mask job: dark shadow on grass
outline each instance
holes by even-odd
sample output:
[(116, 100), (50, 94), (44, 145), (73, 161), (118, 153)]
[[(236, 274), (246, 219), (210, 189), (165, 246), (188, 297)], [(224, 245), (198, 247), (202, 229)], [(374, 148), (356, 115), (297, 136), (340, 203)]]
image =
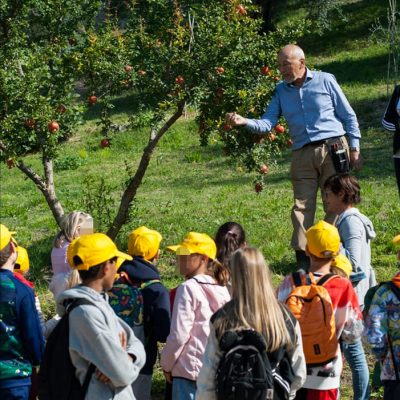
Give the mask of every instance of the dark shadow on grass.
[(282, 259), (269, 263), (270, 268), (273, 273), (275, 274), (279, 274), (285, 276), (297, 270), (297, 268), (294, 256), (294, 252), (293, 251), (293, 256), (289, 256), (287, 253)]
[(29, 255), (30, 263), (30, 269), (28, 279), (35, 282), (36, 285), (43, 286), (47, 287), (52, 275), (51, 264), (51, 253), (53, 242), (54, 236), (49, 236), (42, 239), (36, 241), (30, 246), (27, 249)]

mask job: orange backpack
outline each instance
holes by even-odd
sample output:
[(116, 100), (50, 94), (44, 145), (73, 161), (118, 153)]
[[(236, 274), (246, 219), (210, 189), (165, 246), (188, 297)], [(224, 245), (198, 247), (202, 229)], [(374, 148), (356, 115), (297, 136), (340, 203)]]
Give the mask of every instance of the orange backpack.
[(338, 275), (330, 274), (325, 275), (319, 279), (317, 284), (312, 273), (302, 274), (297, 272), (292, 274), (293, 290), (286, 300), (286, 304), (299, 322), (302, 334), (303, 348), (307, 366), (313, 366), (324, 365), (335, 359), (338, 345), (336, 334), (335, 317), (332, 302), (329, 294), (327, 290), (323, 285), (330, 280), (338, 277)]

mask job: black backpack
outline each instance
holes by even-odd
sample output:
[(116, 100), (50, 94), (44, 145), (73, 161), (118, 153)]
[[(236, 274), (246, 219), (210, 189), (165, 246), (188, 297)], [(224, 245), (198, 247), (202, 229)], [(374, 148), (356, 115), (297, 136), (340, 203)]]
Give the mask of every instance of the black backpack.
[(81, 385), (75, 374), (76, 370), (72, 363), (69, 352), (69, 313), (76, 307), (83, 305), (95, 305), (86, 299), (78, 299), (70, 302), (66, 308), (66, 313), (58, 323), (49, 337), (46, 344), (43, 360), (40, 366), (39, 377), (39, 392), (38, 394), (39, 400), (84, 400), (95, 367), (92, 363), (87, 372), (83, 385)]
[[(236, 330), (229, 330), (222, 335), (219, 344), (223, 354), (216, 373), (216, 390), (218, 400), (281, 400), (289, 398), (291, 384), (295, 377), (286, 347), (267, 353), (265, 340), (263, 336), (254, 330), (250, 329)], [(294, 330), (295, 318), (291, 314), (286, 322), (292, 339), (295, 334)]]

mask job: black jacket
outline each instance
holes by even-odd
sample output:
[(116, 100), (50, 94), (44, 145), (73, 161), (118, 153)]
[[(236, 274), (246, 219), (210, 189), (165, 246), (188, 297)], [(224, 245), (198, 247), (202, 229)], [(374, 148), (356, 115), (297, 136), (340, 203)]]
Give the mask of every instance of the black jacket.
[(393, 153), (397, 152), (400, 148), (400, 118), (396, 110), (397, 104), (400, 98), (400, 85), (397, 85), (394, 89), (390, 100), (383, 117), (382, 122), (383, 127), (388, 130), (395, 132), (393, 140)]
[[(152, 374), (154, 365), (157, 357), (157, 342), (165, 343), (170, 330), (170, 309), (169, 292), (162, 283), (153, 283), (142, 290), (144, 310), (143, 321), (144, 319), (145, 342), (146, 362), (140, 373), (148, 375)], [(133, 284), (139, 284), (151, 280), (160, 280), (159, 272), (155, 266), (141, 257), (134, 257), (133, 261), (125, 261), (120, 267), (119, 272), (125, 272)]]

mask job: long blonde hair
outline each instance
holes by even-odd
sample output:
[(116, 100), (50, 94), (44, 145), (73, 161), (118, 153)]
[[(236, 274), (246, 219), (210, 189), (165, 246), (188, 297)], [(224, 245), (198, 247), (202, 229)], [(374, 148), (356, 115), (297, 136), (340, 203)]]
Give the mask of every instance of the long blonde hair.
[(262, 254), (258, 249), (248, 247), (239, 249), (233, 253), (231, 260), (232, 301), (226, 304), (220, 318), (217, 318), (214, 324), (218, 335), (230, 329), (236, 330), (244, 328), (253, 329), (262, 334), (266, 340), (268, 351), (273, 351), (285, 345), (292, 346), (292, 341), (285, 322), (284, 313), (285, 308), (280, 305), (275, 296), (275, 292), (271, 282), (271, 274), (268, 266)]
[(84, 222), (89, 218), (92, 218), (89, 214), (79, 211), (74, 211), (63, 217), (61, 224), (61, 231), (57, 235), (54, 240), (53, 245), (54, 247), (58, 248), (62, 247), (65, 241), (72, 242), (72, 240), (79, 236), (79, 229)]

